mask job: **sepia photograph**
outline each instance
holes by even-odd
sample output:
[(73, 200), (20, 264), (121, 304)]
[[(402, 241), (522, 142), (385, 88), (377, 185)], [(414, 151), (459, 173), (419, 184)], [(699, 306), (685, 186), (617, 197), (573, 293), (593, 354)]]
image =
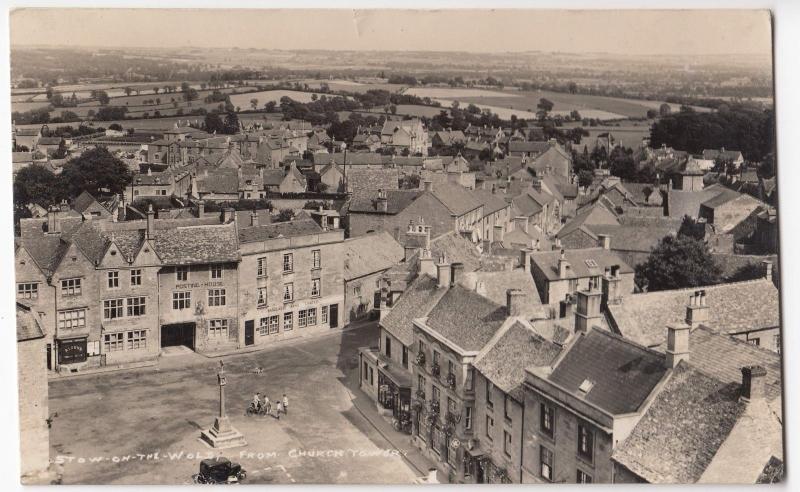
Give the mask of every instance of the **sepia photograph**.
[(5, 432), (19, 435), (19, 467), (12, 479), (25, 485), (360, 484), (773, 484), (785, 482), (784, 383), (783, 282), (778, 184), (787, 161), (778, 155), (773, 47), (775, 17), (769, 9), (600, 10), (500, 9), (477, 9), (15, 8), (9, 11), (10, 162), (7, 213), (9, 297), (14, 289), (16, 338), (15, 367), (18, 424)]

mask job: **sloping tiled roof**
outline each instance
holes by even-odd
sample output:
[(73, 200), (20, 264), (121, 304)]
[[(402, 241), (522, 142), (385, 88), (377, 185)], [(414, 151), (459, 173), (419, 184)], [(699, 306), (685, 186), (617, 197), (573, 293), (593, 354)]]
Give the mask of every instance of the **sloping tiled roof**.
[(349, 169), (347, 173), (347, 179), (348, 187), (352, 190), (354, 194), (369, 193), (379, 189), (386, 190), (399, 190), (399, 171), (396, 169), (388, 168), (386, 169)]
[(704, 324), (727, 333), (735, 333), (750, 330), (780, 326), (779, 292), (772, 282), (765, 279), (747, 281), (692, 288), (627, 295), (620, 304), (609, 305), (608, 310), (610, 317), (623, 336), (644, 345), (651, 346), (661, 343), (666, 337), (666, 326), (684, 320), (690, 295), (699, 290), (706, 291), (709, 320)]
[(240, 227), (238, 233), (240, 242), (245, 243), (261, 241), (283, 237), (293, 237), (300, 236), (322, 232), (321, 228), (313, 219), (307, 218), (302, 219), (297, 219), (285, 222), (278, 222), (251, 227)]
[(484, 204), (484, 217), (503, 209), (511, 205), (504, 199), (504, 195), (490, 192), (492, 191), (480, 190), (474, 190), (473, 192), (477, 199), (478, 199)]
[(478, 294), (459, 285), (453, 285), (431, 311), (427, 321), (427, 326), (448, 340), (467, 351), (480, 351), (503, 324), (507, 317), (507, 310), (505, 306), (496, 303)]
[[(612, 251), (601, 248), (586, 248), (580, 249), (565, 250), (564, 255), (570, 266), (566, 278), (580, 278), (600, 275), (604, 273), (606, 267), (619, 265), (621, 274), (633, 273), (633, 269), (622, 260), (617, 254)], [(531, 255), (531, 261), (537, 265), (542, 270), (549, 280), (558, 280), (558, 263), (561, 252), (557, 250), (542, 252), (536, 252)], [(592, 266), (592, 259), (597, 266)]]
[[(623, 414), (637, 411), (666, 373), (664, 356), (603, 330), (592, 328), (588, 333), (578, 335), (578, 338), (554, 368), (548, 379), (580, 398), (599, 407), (612, 414)], [(593, 383), (587, 394), (579, 389), (586, 379)]]
[(153, 243), (156, 252), (164, 263), (178, 265), (211, 263), (234, 262), (239, 260), (238, 242), (234, 223), (224, 225), (179, 227), (170, 229), (157, 229), (154, 234)]
[(237, 194), (239, 190), (239, 179), (237, 170), (224, 168), (215, 170), (209, 172), (208, 176), (200, 175), (197, 179), (197, 186), (199, 191), (203, 193), (212, 193)]
[(690, 484), (698, 480), (745, 410), (746, 404), (740, 401), (739, 385), (724, 383), (699, 371), (682, 361), (674, 371), (672, 379), (668, 382), (626, 440), (613, 451), (613, 459), (650, 483)]
[(36, 315), (31, 310), (31, 308), (17, 301), (16, 306), (16, 322), (17, 342), (41, 338), (45, 336), (45, 333)]
[(444, 254), (449, 262), (454, 263), (463, 263), (465, 272), (476, 271), (480, 265), (480, 254), (475, 246), (472, 242), (456, 232), (451, 231), (432, 240), (431, 247), (432, 257), (437, 258)]
[(525, 378), (525, 371), (526, 367), (549, 365), (560, 352), (561, 347), (543, 338), (534, 331), (518, 321), (508, 325), (486, 346), (475, 360), (472, 365), (497, 387), (519, 402), (523, 402), (524, 395), (522, 386)]
[[(391, 190), (386, 192), (387, 198), (387, 214), (396, 214), (402, 211), (421, 195), (423, 192), (419, 190)], [(378, 190), (370, 190), (370, 193), (354, 194), (349, 206), (349, 212), (362, 213), (384, 213), (377, 210), (376, 202)]]
[(424, 274), (415, 279), (385, 317), (380, 321), (380, 325), (404, 345), (410, 347), (413, 342), (413, 329), (412, 320), (421, 317), (425, 317), (436, 304), (442, 295), (447, 292), (446, 288), (438, 288), (437, 279)]
[(649, 253), (653, 247), (657, 245), (659, 241), (668, 235), (675, 235), (678, 228), (660, 224), (655, 224), (650, 226), (638, 225), (629, 226), (623, 225), (590, 225), (584, 226), (588, 229), (595, 235), (601, 234), (605, 234), (610, 236), (612, 250), (624, 251), (647, 252)]
[(510, 153), (517, 152), (521, 152), (539, 154), (549, 149), (550, 145), (549, 141), (510, 141), (508, 145)]
[(99, 203), (91, 194), (84, 190), (73, 202), (72, 207), (77, 211), (82, 213), (91, 206), (96, 203), (99, 205)]
[(507, 301), (506, 294), (508, 289), (517, 289), (522, 291), (524, 300), (524, 315), (539, 311), (541, 300), (531, 274), (522, 268), (515, 268), (511, 270), (485, 271), (466, 272), (459, 283), (467, 289), (474, 290), (479, 282), (485, 291), (481, 294), (488, 299), (500, 305), (505, 305)]
[(448, 183), (441, 183), (434, 187), (432, 192), (434, 196), (442, 202), (452, 214), (458, 215), (462, 215), (478, 208), (482, 205), (481, 200), (469, 190), (459, 185)]
[(345, 240), (343, 244), (344, 272), (344, 280), (349, 281), (370, 274), (386, 270), (401, 261), (404, 257), (404, 248), (387, 232), (379, 232)]

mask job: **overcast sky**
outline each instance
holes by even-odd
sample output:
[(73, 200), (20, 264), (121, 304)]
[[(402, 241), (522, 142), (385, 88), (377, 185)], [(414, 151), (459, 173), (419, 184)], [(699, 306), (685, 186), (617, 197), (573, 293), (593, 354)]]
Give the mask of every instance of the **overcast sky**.
[(768, 11), (722, 10), (629, 11), (455, 10), (423, 11), (357, 10), (240, 10), (24, 9), (11, 12), (11, 45), (42, 45), (132, 47), (228, 47), (280, 49), (419, 50), (488, 52), (518, 51), (603, 52), (622, 54), (755, 54), (771, 56), (771, 29)]

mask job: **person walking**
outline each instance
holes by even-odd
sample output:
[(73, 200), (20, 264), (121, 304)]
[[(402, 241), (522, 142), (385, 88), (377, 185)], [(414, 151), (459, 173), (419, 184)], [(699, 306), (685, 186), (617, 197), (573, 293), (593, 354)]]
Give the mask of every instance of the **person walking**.
[(281, 400), (279, 399), (277, 400), (276, 417), (278, 419), (280, 419), (280, 415), (283, 410), (283, 406)]
[(256, 392), (253, 396), (252, 405), (255, 412), (257, 413), (259, 412), (261, 408), (260, 393)]
[(269, 415), (270, 413), (271, 415), (271, 404), (270, 400), (266, 394), (264, 396), (264, 402), (265, 414)]
[(289, 406), (288, 398), (286, 394), (283, 394), (283, 401), (282, 399), (283, 406), (283, 410), (285, 415), (288, 415), (288, 404)]

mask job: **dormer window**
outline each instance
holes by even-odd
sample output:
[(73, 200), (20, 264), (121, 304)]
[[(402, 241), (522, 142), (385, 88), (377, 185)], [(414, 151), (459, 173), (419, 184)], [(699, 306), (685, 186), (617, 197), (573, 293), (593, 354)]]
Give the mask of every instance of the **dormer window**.
[(579, 387), (579, 391), (584, 395), (588, 394), (591, 390), (593, 387), (595, 383), (589, 379), (585, 379), (581, 384)]

